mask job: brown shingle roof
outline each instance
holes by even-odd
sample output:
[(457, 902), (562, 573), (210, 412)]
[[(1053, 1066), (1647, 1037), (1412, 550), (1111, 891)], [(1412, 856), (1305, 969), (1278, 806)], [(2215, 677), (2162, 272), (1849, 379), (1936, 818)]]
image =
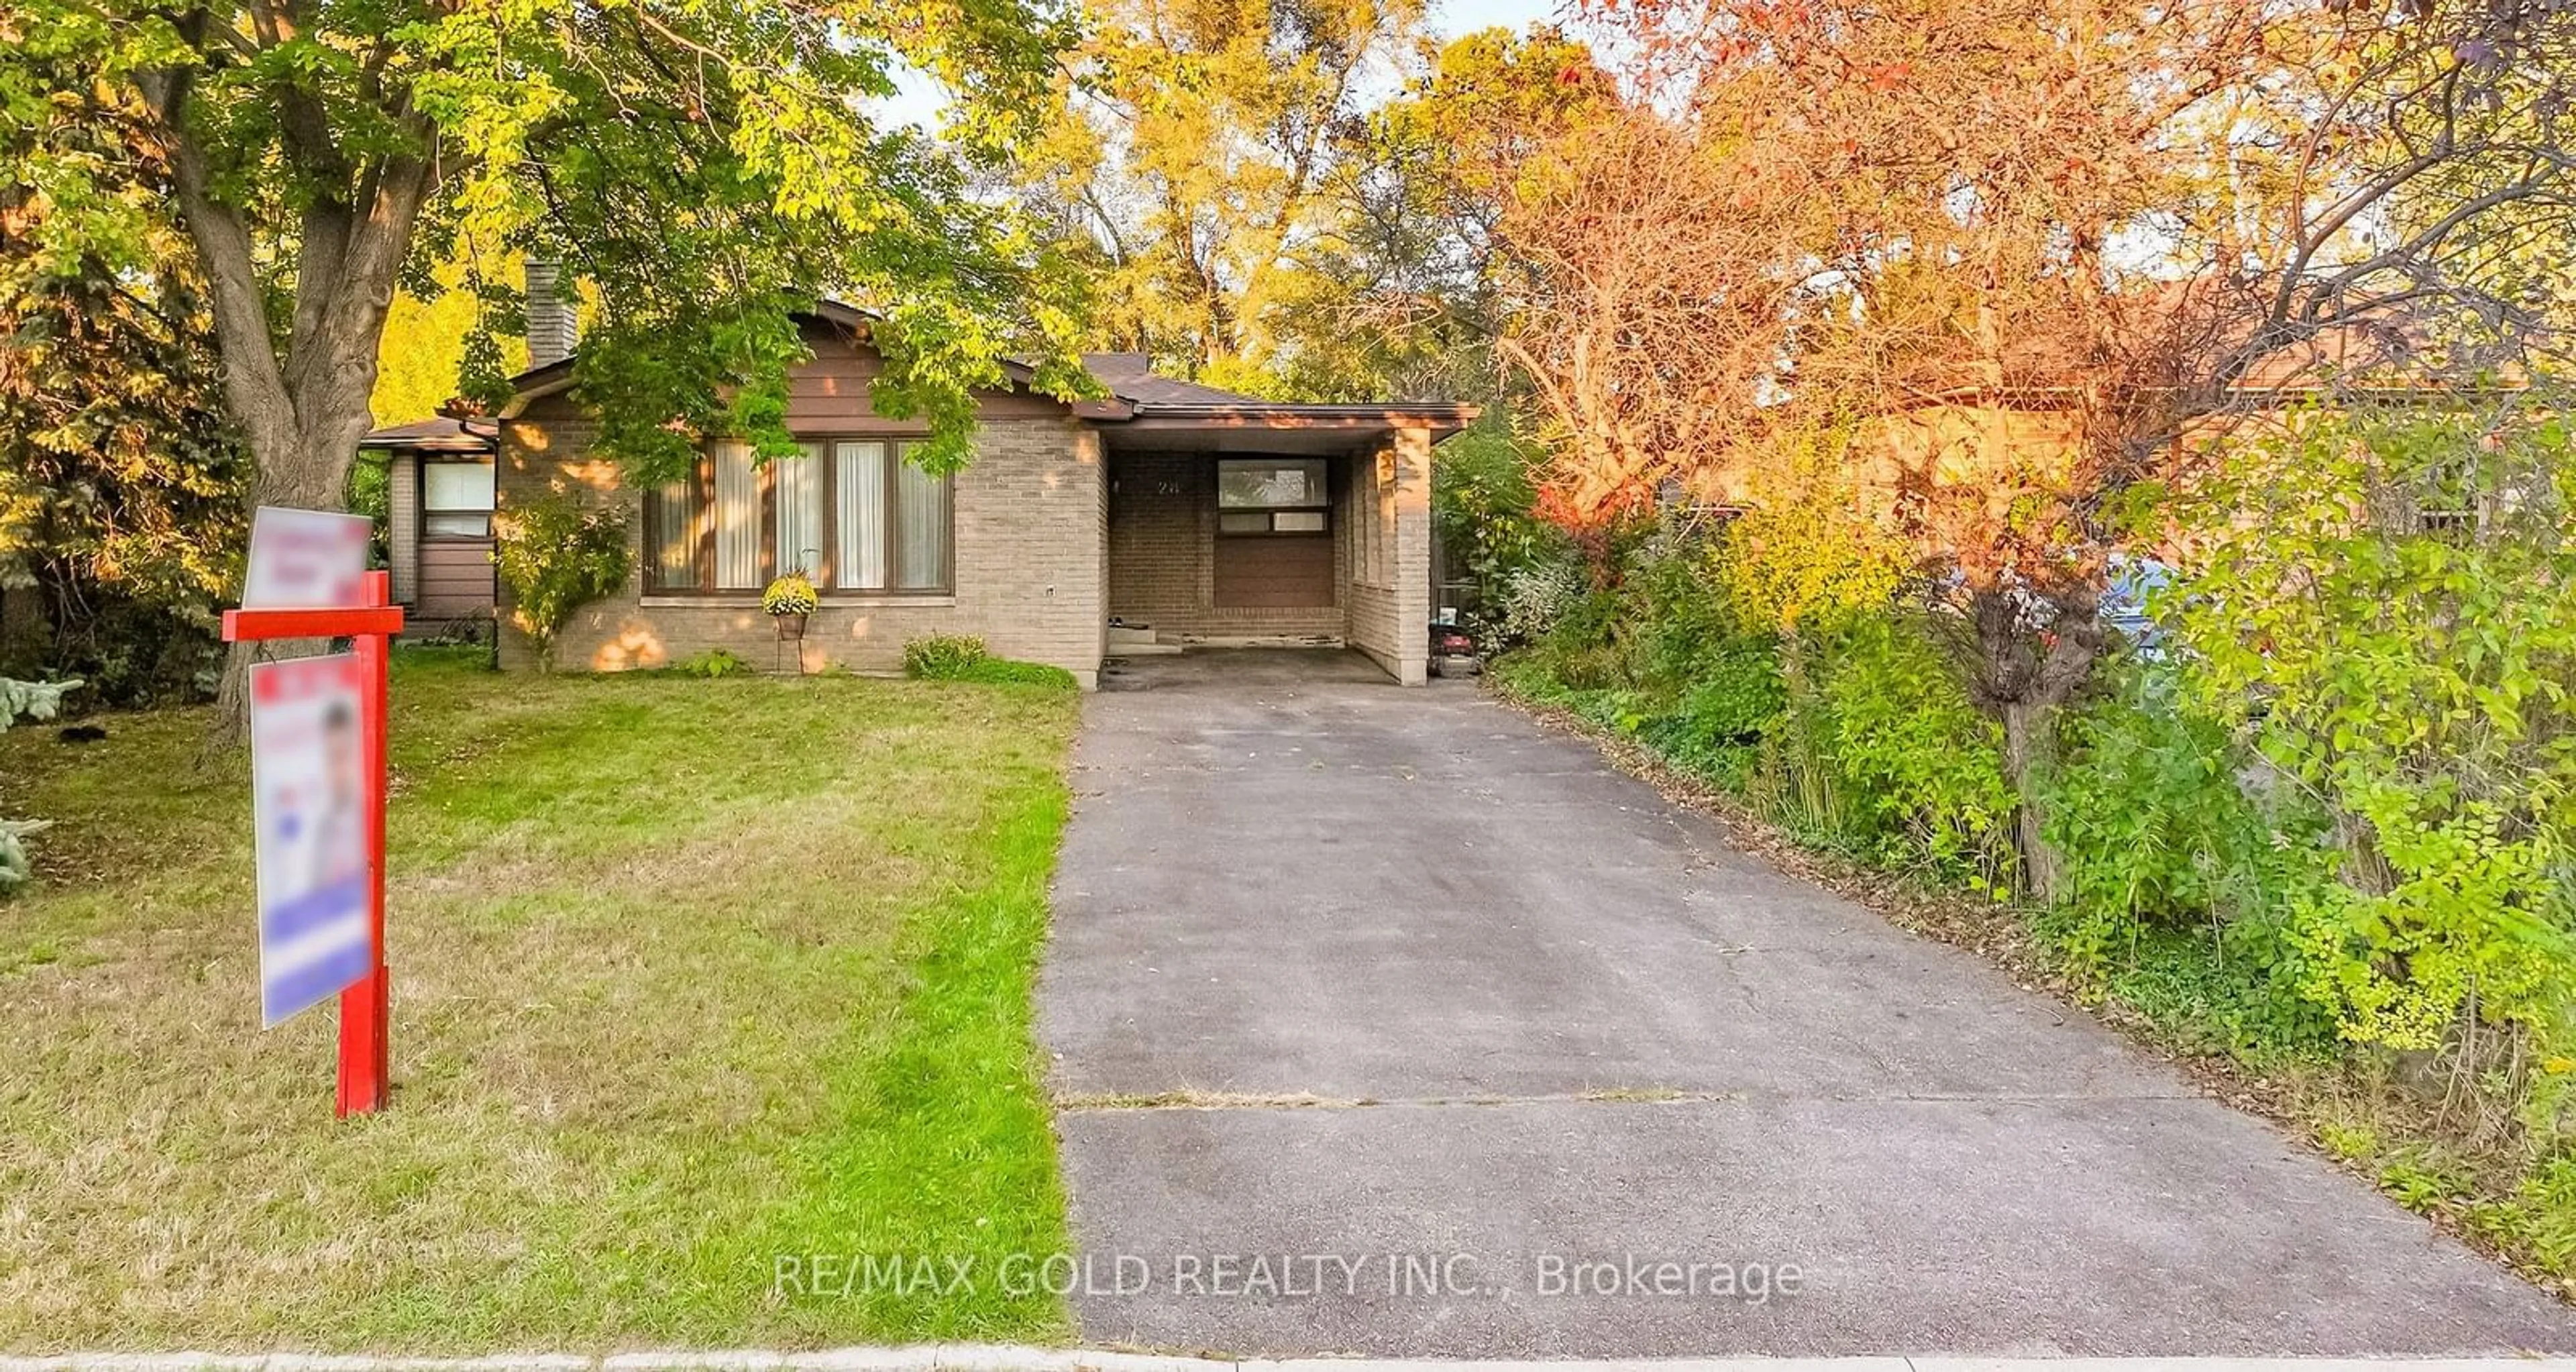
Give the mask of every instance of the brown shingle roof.
[[(1249, 427), (1319, 428), (1346, 427), (1401, 418), (1429, 421), (1435, 429), (1454, 432), (1477, 417), (1478, 406), (1411, 402), (1392, 404), (1308, 404), (1267, 400), (1154, 373), (1149, 355), (1138, 352), (1083, 353), (1085, 368), (1111, 393), (1111, 399), (1078, 401), (1071, 409), (1078, 418), (1122, 423), (1148, 417), (1173, 423)], [(571, 381), (572, 359), (564, 359), (513, 377), (521, 401), (564, 388)], [(864, 336), (875, 316), (839, 301), (820, 301), (809, 316)], [(1028, 364), (1006, 358), (1003, 364), (1015, 387), (1029, 384), (1034, 376)]]
[(1253, 397), (1153, 373), (1149, 355), (1139, 352), (1083, 353), (1081, 361), (1092, 376), (1116, 395), (1130, 401), (1147, 404), (1205, 404), (1260, 403)]
[(375, 429), (359, 441), (360, 449), (400, 450), (435, 452), (488, 453), (495, 450), (498, 422), (487, 418), (459, 419), (445, 415), (430, 419)]

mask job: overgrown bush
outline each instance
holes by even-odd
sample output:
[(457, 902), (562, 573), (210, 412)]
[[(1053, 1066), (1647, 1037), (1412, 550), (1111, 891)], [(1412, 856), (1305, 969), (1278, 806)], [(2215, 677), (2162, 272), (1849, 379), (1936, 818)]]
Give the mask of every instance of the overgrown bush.
[(905, 675), (923, 679), (946, 680), (958, 679), (978, 664), (989, 660), (989, 655), (982, 638), (970, 635), (932, 635), (909, 640), (904, 644), (903, 659)]
[[(1447, 556), (1450, 575), (1474, 582), (1484, 602), (1498, 598), (1500, 589), (1526, 568), (1568, 555), (1565, 538), (1533, 513), (1532, 453), (1511, 431), (1509, 416), (1498, 407), (1470, 429), (1443, 444), (1433, 471), (1432, 512), (1436, 534)], [(1483, 627), (1493, 625), (1499, 608), (1488, 602), (1469, 606)]]
[(1641, 738), (1674, 765), (1702, 781), (1741, 795), (1752, 787), (1766, 747), (1781, 725), (1788, 703), (1773, 645), (1758, 639), (1737, 636), (1711, 645), (1696, 659), (1693, 670), (1668, 711), (1649, 720), (1640, 731)]
[[(2576, 464), (2563, 420), (2488, 425), (2460, 414), (2304, 414), (2229, 456), (2224, 475), (2175, 510), (2194, 560), (2160, 592), (2158, 661), (2108, 665), (2093, 697), (2068, 721), (2062, 759), (2045, 779), (2043, 822), (2065, 865), (2063, 891), (2037, 927), (2088, 978), (2215, 1014), (2232, 1043), (2312, 1047), (2325, 1024), (2355, 1043), (2452, 1055), (2463, 1071), (2502, 1069), (2528, 1087), (2545, 1084), (2531, 1063), (2576, 1062), (2567, 1023), (2576, 973), (2576, 740), (2567, 693), (2576, 680)], [(2017, 795), (2004, 781), (1997, 730), (1959, 688), (1929, 620), (1897, 603), (1892, 565), (1851, 523), (1826, 434), (1812, 480), (1734, 525), (1717, 548), (1666, 532), (1629, 545), (1605, 591), (1567, 562), (1527, 568), (1507, 601), (1531, 642), (1499, 666), (1500, 682), (1653, 748), (1674, 765), (1731, 791), (1809, 840), (2002, 895), (2011, 887)]]
[[(2157, 535), (2151, 634), (2130, 636), (2065, 716), (2056, 759), (2038, 778), (2039, 818), (2062, 867), (2053, 904), (2025, 913), (2065, 968), (2188, 1043), (2270, 1066), (2329, 1064), (2360, 1082), (2424, 1096), (2398, 1113), (2397, 1138), (2344, 1147), (2407, 1204), (2437, 1210), (2561, 1274), (2576, 1269), (2576, 1145), (2565, 1116), (2576, 1071), (2576, 557), (2576, 450), (2561, 419), (2499, 422), (2417, 409), (2397, 415), (2305, 414), (2223, 454), (2223, 476), (2178, 502), (2143, 490)], [(1708, 543), (1665, 533), (1626, 545), (1605, 588), (1572, 563), (1529, 568), (1507, 599), (1529, 639), (1494, 665), (1496, 683), (1642, 745), (1812, 844), (1999, 897), (2014, 890), (2019, 794), (2006, 781), (1998, 726), (1970, 703), (1945, 642), (1961, 627), (1915, 605), (1828, 462)]]
[(1996, 734), (1950, 679), (1922, 625), (1882, 606), (1877, 614), (1841, 612), (1801, 631), (1801, 686), (1787, 669), (1783, 638), (1768, 625), (1747, 625), (1728, 590), (1729, 544), (1668, 530), (1631, 548), (1616, 588), (1579, 594), (1556, 611), (1551, 628), (1499, 668), (1504, 685), (1652, 747), (1676, 767), (1737, 795), (1812, 840), (1895, 866), (1922, 867), (1993, 889), (2010, 876), (2011, 794), (2002, 779)]
[(1697, 677), (1710, 658), (1743, 639), (1746, 633), (1715, 585), (1719, 562), (1716, 545), (1703, 536), (1669, 528), (1648, 539), (1634, 552), (1614, 619), (1601, 627), (1609, 636), (1630, 639), (1635, 674), (1641, 684), (1664, 692), (1682, 689)]
[(1864, 856), (1892, 867), (1922, 866), (1997, 897), (2011, 890), (2014, 795), (2002, 767), (2001, 730), (1970, 703), (1922, 621), (1892, 612), (1848, 615), (1810, 635), (1815, 648), (1810, 730), (1803, 730), (1833, 786), (1841, 839)]
[(1739, 623), (1793, 636), (1805, 622), (1885, 611), (1897, 594), (1903, 562), (1901, 540), (1863, 514), (1852, 476), (1857, 425), (1845, 421), (1789, 432), (1775, 440), (1782, 450), (1779, 459), (1756, 466), (1749, 506), (1726, 530), (1725, 555), (1714, 562), (1714, 577)]
[(2184, 928), (2240, 917), (2281, 917), (2285, 890), (2319, 862), (2296, 856), (2295, 848), (2317, 849), (2311, 810), (2283, 787), (2268, 786), (2260, 765), (2222, 723), (2178, 697), (2172, 669), (2139, 665), (2120, 671), (2114, 692), (2068, 721), (2065, 760), (2048, 781), (2047, 832), (2066, 862), (2059, 941), (2088, 972), (2105, 970), (2120, 944), (2153, 927)]
[(2086, 980), (2168, 1019), (2195, 1021), (2215, 1047), (2242, 1053), (2317, 1052), (2333, 1039), (2334, 1017), (2305, 996), (2305, 963), (2294, 936), (2292, 914), (2300, 901), (2333, 879), (2334, 860), (2323, 813), (2307, 794), (2270, 769), (2227, 724), (2203, 711), (2181, 689), (2177, 663), (2145, 661), (2110, 664), (2105, 692), (2068, 720), (2063, 760), (2046, 781), (2046, 824), (2064, 865), (2057, 904), (2036, 914), (2038, 930)]
[(1498, 627), (1506, 643), (1531, 643), (1552, 634), (1563, 619), (1591, 593), (1590, 573), (1571, 558), (1537, 560), (1509, 571), (1502, 576), (1498, 620)]
[(541, 667), (551, 670), (556, 637), (579, 608), (621, 589), (630, 574), (633, 555), (623, 508), (585, 506), (557, 492), (514, 505), (495, 515), (495, 563), (499, 580), (509, 592), (516, 622), (535, 642)]
[(2464, 1070), (2528, 1061), (2527, 1046), (2563, 1044), (2576, 959), (2570, 940), (2576, 741), (2567, 692), (2576, 679), (2576, 544), (2564, 532), (2576, 514), (2576, 463), (2564, 420), (2485, 422), (2467, 414), (2305, 414), (2249, 449), (2185, 514), (2208, 548), (2202, 569), (2169, 599), (2198, 705), (2240, 725), (2270, 763), (2323, 806), (2331, 822), (2337, 879), (2294, 892), (2291, 918), (2309, 995), (2333, 1010), (2347, 1039), (2399, 1049), (2453, 1049)]
[(0, 642), (0, 675), (25, 678), (72, 676), (89, 683), (78, 704), (83, 708), (130, 709), (207, 700), (215, 694), (225, 656), (214, 599), (187, 589), (128, 595), (117, 585), (58, 584), (0, 589), (0, 601), (25, 596), (40, 604), (25, 631)]

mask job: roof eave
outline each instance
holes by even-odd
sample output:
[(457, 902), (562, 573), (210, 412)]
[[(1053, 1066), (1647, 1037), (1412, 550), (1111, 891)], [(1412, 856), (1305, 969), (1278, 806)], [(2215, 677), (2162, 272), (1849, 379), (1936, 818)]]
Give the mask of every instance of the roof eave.
[(1176, 428), (1187, 427), (1352, 430), (1405, 427), (1421, 427), (1452, 433), (1465, 429), (1481, 415), (1481, 406), (1459, 403), (1345, 404), (1305, 404), (1274, 402), (1221, 403), (1134, 402), (1124, 422), (1137, 427)]
[(431, 419), (381, 426), (361, 437), (355, 446), (359, 452), (401, 452), (490, 454), (497, 449), (498, 423), (479, 416), (442, 413)]
[[(1069, 401), (1070, 414), (1077, 419), (1121, 424), (1156, 420), (1173, 426), (1196, 423), (1217, 427), (1360, 428), (1413, 424), (1453, 433), (1472, 423), (1482, 411), (1473, 404), (1303, 404), (1249, 400), (1179, 402), (1142, 400), (1117, 391), (1117, 381), (1108, 381), (1104, 397)], [(566, 358), (526, 370), (511, 378), (513, 396), (496, 417), (505, 420), (519, 418), (533, 401), (569, 390), (573, 381), (574, 359)], [(845, 329), (864, 343), (880, 318), (871, 312), (826, 299), (795, 316)], [(999, 362), (1013, 389), (1035, 392), (1036, 371), (1028, 364), (1004, 358)]]
[(513, 396), (497, 413), (497, 418), (505, 420), (518, 418), (534, 400), (569, 390), (573, 380), (574, 360), (568, 357), (522, 371), (511, 378)]
[[(2280, 402), (2309, 399), (2424, 402), (2449, 398), (2482, 398), (2523, 393), (2530, 383), (2518, 380), (2467, 383), (2413, 384), (2402, 382), (2362, 383), (2301, 379), (2279, 382), (2243, 383), (2227, 387), (2202, 407), (2221, 410), (2234, 402)], [(2007, 384), (2001, 387), (1974, 385), (1918, 393), (1888, 411), (1894, 413), (1937, 408), (1990, 408), (2052, 412), (2072, 407), (2068, 402), (2081, 397), (2086, 388), (2067, 384)], [(2130, 394), (2180, 394), (2178, 386), (2132, 387)]]
[(378, 438), (371, 435), (360, 440), (356, 446), (359, 451), (490, 454), (497, 450), (496, 440), (486, 437), (419, 439)]

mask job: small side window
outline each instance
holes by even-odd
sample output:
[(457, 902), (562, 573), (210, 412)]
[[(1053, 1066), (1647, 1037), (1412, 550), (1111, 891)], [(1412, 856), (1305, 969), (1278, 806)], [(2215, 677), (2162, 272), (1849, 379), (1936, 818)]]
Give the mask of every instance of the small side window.
[(425, 537), (489, 538), (495, 494), (495, 466), (488, 462), (427, 461), (421, 466), (423, 531)]

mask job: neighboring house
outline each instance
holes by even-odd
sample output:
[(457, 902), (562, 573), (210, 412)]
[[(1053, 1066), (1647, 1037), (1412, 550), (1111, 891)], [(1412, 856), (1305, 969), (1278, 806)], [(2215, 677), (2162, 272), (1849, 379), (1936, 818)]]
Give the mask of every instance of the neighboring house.
[[(1432, 597), (1431, 446), (1473, 420), (1473, 408), (1450, 404), (1318, 405), (1268, 402), (1151, 374), (1140, 354), (1087, 357), (1110, 398), (1068, 403), (1030, 389), (1026, 372), (982, 396), (972, 464), (952, 478), (929, 478), (903, 459), (925, 428), (874, 413), (868, 387), (881, 368), (862, 313), (828, 302), (801, 320), (812, 359), (790, 373), (787, 425), (804, 454), (759, 464), (742, 443), (710, 443), (690, 480), (640, 493), (591, 448), (598, 426), (572, 397), (569, 319), (531, 302), (532, 365), (496, 424), (498, 510), (554, 490), (629, 511), (637, 568), (625, 589), (580, 611), (556, 643), (558, 664), (600, 670), (658, 666), (721, 648), (755, 665), (896, 670), (905, 641), (931, 634), (977, 634), (996, 655), (1058, 665), (1093, 687), (1117, 623), (1121, 641), (1172, 644), (1338, 643), (1358, 649), (1407, 685), (1424, 680)], [(817, 581), (822, 600), (800, 643), (781, 646), (757, 601), (770, 578), (800, 568)], [(503, 597), (501, 655), (505, 667), (532, 663), (533, 647), (511, 624)], [(431, 548), (424, 505), (419, 546)]]
[[(2186, 451), (2244, 442), (2296, 420), (2303, 412), (2361, 403), (2449, 406), (2482, 402), (2526, 387), (2518, 372), (2507, 369), (2500, 380), (2460, 382), (2425, 369), (2420, 328), (2393, 310), (2389, 316), (2344, 323), (2305, 341), (2270, 350), (2212, 398), (2183, 402), (2199, 391), (2113, 378), (2095, 385), (2079, 360), (2063, 355), (2069, 340), (2040, 334), (2013, 339), (1992, 381), (1955, 357), (1936, 357), (1898, 379), (1904, 402), (1860, 420), (1843, 464), (1860, 511), (1893, 526), (1947, 504), (1953, 516), (1982, 502), (1988, 519), (2003, 520), (2026, 491), (2060, 486), (2084, 453), (2086, 396), (2098, 403), (2128, 395)], [(1744, 507), (1754, 499), (1747, 471), (1725, 469), (1693, 474), (1659, 493), (1659, 501), (1726, 510)], [(2172, 411), (2154, 415), (2158, 402)]]
[(485, 632), (493, 618), (496, 590), (492, 559), (492, 520), (496, 499), (497, 422), (442, 417), (375, 430), (360, 442), (360, 450), (384, 453), (388, 476), (387, 556), (395, 602), (406, 607), (415, 630)]

